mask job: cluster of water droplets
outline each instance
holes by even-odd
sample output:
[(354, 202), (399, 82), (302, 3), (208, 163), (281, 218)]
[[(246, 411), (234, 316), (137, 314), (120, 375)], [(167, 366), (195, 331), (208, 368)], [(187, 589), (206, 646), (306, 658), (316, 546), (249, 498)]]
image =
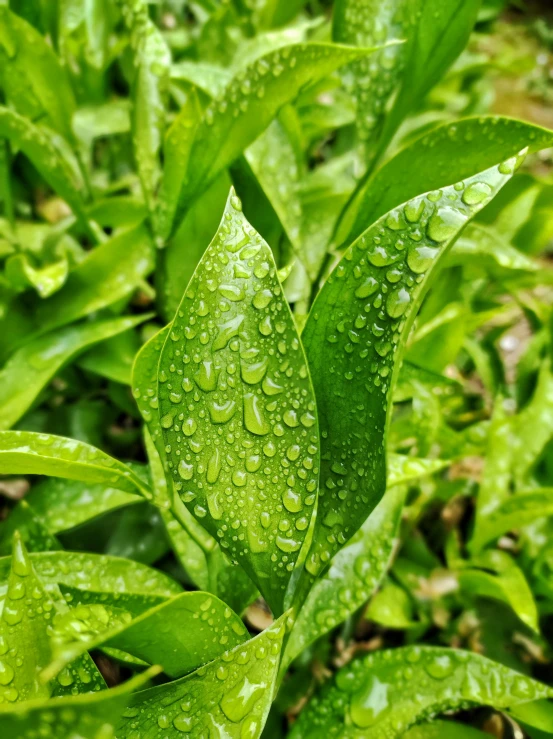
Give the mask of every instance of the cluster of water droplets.
[(271, 589), (283, 591), (307, 530), (317, 495), (318, 463), (315, 403), (303, 350), (276, 275), (276, 270), (269, 248), (243, 218), (240, 201), (233, 195), (230, 199), (220, 229), (189, 286), (167, 340), (160, 363), (159, 380), (160, 415), (168, 462), (179, 496), (199, 520), (203, 522), (235, 561), (257, 555), (265, 557), (267, 578), (272, 570)]
[[(358, 134), (362, 142), (366, 144), (372, 140), (376, 145), (375, 134), (377, 129), (382, 123), (389, 99), (398, 85), (404, 64), (405, 44), (389, 46), (364, 57), (350, 65), (343, 75), (347, 89), (352, 93), (357, 104), (357, 124)], [(361, 47), (368, 48), (384, 45), (387, 41), (403, 39), (407, 38), (408, 24), (405, 9), (399, 7), (397, 2), (388, 1), (375, 4), (374, 0), (355, 0), (346, 4), (339, 40)]]
[(323, 525), (316, 531), (316, 540), (306, 567), (315, 576), (359, 526), (382, 493), (385, 481), (384, 458), (384, 432), (390, 386), (398, 349), (406, 325), (429, 273), (471, 216), (483, 207), (518, 165), (515, 158), (464, 182), (418, 197), (391, 211), (377, 222), (350, 247), (328, 280), (315, 303), (304, 334), (315, 386), (319, 389), (322, 447), (319, 517)]
[(316, 699), (298, 722), (298, 732), (292, 732), (293, 739), (321, 736), (343, 736), (344, 726), (348, 727), (348, 736), (361, 737), (370, 729), (370, 736), (376, 739), (392, 739), (399, 736), (415, 722), (429, 720), (439, 714), (452, 709), (464, 709), (476, 705), (489, 705), (501, 708), (547, 696), (549, 688), (507, 668), (468, 652), (428, 647), (409, 647), (373, 653), (352, 662), (337, 673), (332, 685)]
[(189, 734), (215, 739), (232, 736), (242, 739), (254, 739), (260, 735), (268, 708), (272, 700), (272, 686), (279, 659), (285, 628), (283, 622), (276, 622), (272, 627), (248, 642), (222, 654), (221, 658), (199, 669), (190, 675), (152, 692), (152, 698), (145, 697), (142, 703), (137, 701), (123, 713), (124, 722), (117, 734), (122, 739), (140, 739), (158, 729), (175, 729), (184, 735)]

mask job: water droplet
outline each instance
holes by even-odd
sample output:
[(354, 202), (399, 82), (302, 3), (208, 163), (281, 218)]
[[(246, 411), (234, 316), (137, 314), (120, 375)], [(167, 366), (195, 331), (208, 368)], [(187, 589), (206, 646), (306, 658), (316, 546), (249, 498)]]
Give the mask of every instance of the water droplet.
[(466, 222), (465, 216), (459, 211), (450, 207), (445, 206), (437, 209), (428, 222), (428, 227), (427, 231), (429, 238), (439, 243), (446, 241), (454, 237)]
[(193, 477), (194, 468), (193, 464), (189, 464), (184, 460), (180, 460), (178, 467), (178, 473), (180, 477), (184, 480), (189, 480)]
[(215, 390), (217, 385), (217, 375), (212, 360), (206, 360), (201, 363), (198, 371), (195, 375), (194, 378), (197, 384), (203, 391), (208, 392)]
[(246, 677), (225, 694), (220, 703), (220, 708), (228, 719), (234, 723), (238, 723), (250, 713), (256, 703), (264, 693), (265, 689), (265, 685), (253, 683)]
[(262, 407), (258, 396), (252, 393), (247, 393), (243, 395), (244, 405), (244, 422), (247, 429), (252, 433), (258, 435), (267, 435), (270, 431), (270, 427), (264, 416)]
[(481, 203), (492, 195), (492, 188), (487, 183), (481, 182), (475, 182), (468, 185), (463, 194), (462, 199), (468, 205), (476, 205)]

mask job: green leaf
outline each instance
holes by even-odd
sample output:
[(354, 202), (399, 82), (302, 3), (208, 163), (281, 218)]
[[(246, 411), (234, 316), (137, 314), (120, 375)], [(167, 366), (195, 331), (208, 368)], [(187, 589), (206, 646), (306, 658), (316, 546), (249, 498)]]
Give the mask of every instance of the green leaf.
[(337, 243), (349, 244), (363, 232), (367, 226), (395, 207), (423, 192), (428, 192), (471, 177), (475, 171), (480, 171), (515, 155), (527, 145), (531, 153), (550, 146), (553, 142), (553, 132), (535, 125), (499, 116), (482, 116), (477, 118), (469, 118), (439, 126), (405, 147), (381, 168), (359, 189), (343, 215), (342, 222), (337, 237)]
[(458, 724), (451, 721), (442, 721), (438, 720), (428, 724), (420, 724), (407, 731), (404, 735), (404, 739), (441, 739), (446, 736), (449, 739), (485, 739), (489, 734), (480, 731), (470, 726), (463, 724)]
[[(128, 330), (111, 339), (104, 340), (79, 357), (77, 364), (81, 368), (100, 376), (124, 385), (131, 386), (131, 375), (133, 362), (141, 344), (138, 332), (132, 330)], [(148, 316), (141, 315), (142, 320), (147, 320)]]
[(51, 660), (49, 631), (55, 612), (55, 605), (44, 589), (32, 566), (30, 558), (17, 533), (14, 537), (10, 571), (0, 624), (0, 673), (2, 677), (0, 684), (0, 695), (4, 704), (62, 694), (70, 688), (80, 693), (100, 690), (105, 684), (100, 674), (87, 654), (78, 655), (79, 659), (69, 664), (53, 685), (48, 685), (37, 677)]
[(30, 506), (33, 513), (45, 529), (53, 534), (69, 530), (95, 518), (111, 510), (141, 502), (143, 498), (135, 494), (116, 489), (103, 483), (92, 484), (75, 480), (53, 478), (42, 481), (33, 487), (23, 500), (13, 509), (8, 518), (0, 527), (1, 541), (0, 549), (4, 548), (15, 530), (19, 529), (28, 547), (26, 538), (23, 532), (28, 523), (28, 516), (25, 511), (25, 505)]
[(40, 433), (21, 431), (0, 431), (0, 469), (3, 474), (41, 474), (93, 483), (104, 483), (123, 491), (151, 498), (151, 492), (148, 486), (131, 468), (91, 445), (76, 440)]
[(470, 543), (471, 550), (477, 552), (489, 543), (506, 533), (518, 530), (539, 518), (553, 516), (553, 488), (541, 488), (522, 492), (513, 495), (502, 502), (489, 513), (475, 532)]
[(8, 103), (24, 116), (34, 120), (46, 118), (50, 126), (65, 137), (68, 142), (74, 142), (74, 136), (71, 125), (76, 105), (66, 72), (55, 53), (42, 34), (21, 18), (10, 11), (7, 6), (0, 7), (0, 62), (1, 84)]
[(83, 194), (84, 186), (82, 179), (78, 171), (76, 163), (67, 149), (53, 132), (44, 126), (35, 123), (16, 112), (0, 106), (0, 135), (8, 139), (12, 144), (23, 152), (34, 165), (45, 181), (57, 194), (67, 202), (76, 216), (86, 223)]
[(39, 325), (41, 333), (66, 324), (106, 307), (131, 294), (154, 267), (154, 249), (151, 239), (145, 227), (139, 226), (115, 236), (93, 250), (89, 254), (71, 273), (64, 287), (48, 300), (41, 302)]
[(394, 485), (404, 484), (431, 475), (448, 467), (451, 463), (446, 460), (418, 458), (405, 455), (391, 453), (388, 457), (387, 461), (388, 475), (387, 484), (388, 488)]
[(509, 500), (511, 478), (513, 435), (513, 419), (506, 416), (503, 399), (499, 396), (496, 400), (488, 436), (485, 465), (479, 485), (475, 521), (470, 546), (473, 551), (477, 551), (483, 544), (490, 540), (488, 532), (491, 531), (491, 538), (494, 538), (493, 531), (493, 523), (503, 502)]
[(332, 560), (329, 570), (314, 584), (300, 612), (286, 646), (284, 664), (288, 666), (307, 646), (342, 622), (366, 602), (379, 584), (389, 565), (395, 543), (405, 495), (401, 489), (390, 489), (361, 528)]
[(484, 552), (469, 562), (472, 567), (462, 570), (459, 574), (459, 584), (464, 591), (473, 595), (491, 598), (505, 602), (510, 606), (523, 623), (536, 633), (540, 632), (537, 607), (532, 592), (524, 574), (509, 554), (501, 551), (496, 550)]
[(54, 551), (63, 548), (53, 533), (41, 519), (29, 503), (27, 499), (23, 499), (11, 513), (6, 521), (2, 522), (0, 529), (0, 554), (5, 555), (11, 551), (14, 533), (18, 531), (22, 541), (29, 552)]
[[(333, 31), (334, 39), (342, 42), (369, 45), (393, 38), (407, 39), (402, 47), (394, 47), (381, 51), (374, 65), (360, 62), (351, 69), (351, 87), (357, 102), (358, 128), (361, 140), (371, 139), (370, 159), (377, 159), (384, 151), (404, 119), (440, 79), (465, 46), (475, 23), (480, 0), (454, 0), (444, 3), (440, 0), (395, 0), (383, 3), (376, 0), (339, 0), (335, 6)], [(378, 84), (373, 83), (376, 76)]]
[(69, 263), (66, 256), (43, 266), (36, 267), (30, 255), (23, 253), (19, 253), (7, 258), (5, 265), (5, 275), (12, 285), (18, 289), (25, 289), (30, 286), (35, 288), (41, 298), (45, 298), (59, 290), (66, 280), (69, 270)]
[(193, 198), (201, 194), (217, 175), (234, 161), (268, 126), (280, 108), (295, 98), (302, 88), (323, 78), (339, 67), (368, 54), (369, 50), (355, 49), (335, 44), (308, 43), (291, 45), (270, 53), (259, 59), (237, 74), (225, 89), (223, 93), (208, 106), (197, 129), (188, 160), (188, 175), (184, 180), (178, 198), (178, 207), (175, 220), (171, 220), (171, 212), (166, 212), (164, 202), (160, 203), (158, 229), (161, 237), (166, 241), (175, 229)]
[(389, 629), (394, 629), (405, 630), (418, 625), (413, 616), (413, 602), (408, 594), (403, 588), (392, 581), (388, 580), (381, 589), (371, 600), (365, 614), (365, 618)]
[(507, 709), (526, 702), (552, 696), (553, 691), (544, 685), (477, 654), (457, 650), (432, 647), (408, 647), (372, 653), (352, 662), (338, 672), (334, 678), (301, 714), (290, 735), (291, 739), (326, 736), (352, 739), (366, 737), (369, 729), (371, 739), (377, 739), (400, 735), (417, 722), (447, 711), (464, 708), (468, 705), (487, 705), (499, 709)]
[(399, 368), (404, 344), (433, 272), (461, 230), (504, 185), (520, 163), (520, 159), (514, 159), (466, 179), (463, 183), (418, 197), (395, 209), (374, 224), (350, 247), (317, 296), (302, 335), (317, 397), (321, 436), (321, 491), (312, 547), (307, 563), (308, 572), (315, 577), (337, 550), (360, 526), (382, 496), (385, 484), (385, 431), (389, 400)]
[(528, 484), (528, 479), (546, 444), (551, 439), (553, 432), (552, 422), (553, 416), (553, 375), (549, 361), (544, 359), (540, 369), (537, 386), (531, 401), (518, 415), (514, 424), (516, 454), (512, 457), (513, 463), (513, 472), (518, 485)]
[(243, 643), (247, 637), (247, 630), (238, 616), (227, 606), (213, 595), (200, 592), (187, 592), (177, 596), (146, 611), (130, 621), (119, 619), (120, 605), (113, 609), (101, 602), (78, 606), (54, 621), (52, 632), (54, 659), (44, 673), (45, 677), (56, 675), (66, 665), (88, 650), (103, 646), (119, 649), (151, 664), (159, 664), (170, 677), (179, 677), (218, 657), (225, 651)]
[(70, 739), (77, 736), (81, 739), (97, 739), (114, 736), (115, 727), (129, 700), (130, 693), (143, 685), (159, 671), (156, 667), (146, 671), (114, 689), (102, 691), (92, 694), (63, 697), (51, 702), (31, 701), (8, 710), (0, 710), (0, 731), (3, 736), (24, 739), (34, 739), (38, 736), (47, 736), (51, 739)]
[(142, 322), (148, 316), (144, 316), (119, 318), (107, 321), (84, 323), (77, 326), (71, 326), (33, 340), (14, 353), (0, 372), (0, 430), (9, 429), (22, 417), (42, 390), (66, 363), (82, 351), (96, 343), (117, 335)]
[(291, 594), (286, 591), (304, 543), (317, 494), (318, 442), (314, 398), (305, 357), (288, 305), (283, 299), (271, 250), (243, 217), (240, 201), (231, 193), (219, 231), (203, 257), (185, 293), (162, 352), (159, 367), (159, 406), (169, 469), (178, 495), (229, 555), (244, 567), (277, 614)]
[(268, 629), (246, 643), (224, 653), (220, 658), (189, 675), (176, 681), (135, 694), (118, 729), (117, 736), (121, 739), (131, 739), (137, 729), (152, 739), (177, 739), (187, 732), (199, 736), (208, 732), (221, 736), (252, 738), (261, 735), (273, 697), (285, 628), (283, 616)]
[[(29, 554), (32, 566), (49, 594), (56, 600), (60, 600), (58, 584), (105, 593), (126, 593), (149, 594), (169, 597), (181, 593), (182, 589), (177, 583), (164, 573), (142, 564), (118, 557), (88, 553), (59, 551)], [(6, 592), (5, 582), (9, 574), (12, 557), (1, 557), (0, 562), (0, 593), (4, 596)]]
[(132, 94), (131, 125), (136, 164), (141, 182), (145, 200), (151, 210), (153, 206), (152, 201), (159, 177), (159, 159), (165, 123), (165, 100), (171, 62), (171, 53), (160, 31), (149, 17), (148, 3), (144, 1), (119, 0), (125, 22), (130, 31), (130, 41), (134, 56), (135, 73), (132, 83)]

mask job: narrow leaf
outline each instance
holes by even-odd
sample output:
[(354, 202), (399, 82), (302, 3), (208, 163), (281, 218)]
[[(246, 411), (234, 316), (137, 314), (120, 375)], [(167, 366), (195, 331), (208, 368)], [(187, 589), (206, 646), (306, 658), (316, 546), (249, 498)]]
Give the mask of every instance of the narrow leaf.
[(487, 705), (499, 709), (505, 709), (530, 701), (553, 696), (553, 690), (542, 684), (477, 654), (457, 650), (432, 647), (407, 647), (373, 653), (352, 662), (340, 670), (334, 678), (301, 714), (290, 735), (292, 739), (305, 739), (323, 736), (350, 739), (366, 737), (369, 730), (371, 739), (384, 739), (401, 734), (414, 724), (443, 712), (462, 708), (468, 705)]
[(290, 578), (305, 539), (317, 494), (318, 442), (314, 398), (305, 357), (289, 308), (283, 297), (270, 248), (244, 219), (239, 200), (231, 193), (219, 231), (206, 252), (187, 289), (164, 346), (159, 365), (159, 405), (169, 467), (177, 494), (235, 562), (241, 563), (276, 612), (281, 612)]
[(94, 483), (104, 483), (123, 491), (142, 495), (147, 498), (151, 498), (151, 491), (141, 478), (128, 466), (90, 445), (76, 440), (40, 433), (21, 431), (0, 431), (0, 474), (42, 474)]
[(405, 341), (432, 274), (441, 259), (465, 225), (509, 180), (521, 159), (513, 159), (472, 177), (457, 185), (420, 196), (393, 210), (367, 230), (348, 250), (316, 298), (302, 337), (304, 341), (317, 396), (322, 442), (321, 494), (312, 548), (307, 564), (308, 572), (314, 577), (337, 550), (340, 541), (345, 541), (357, 530), (383, 494), (385, 482), (385, 431), (389, 400), (398, 371)]
[(242, 737), (257, 737), (261, 734), (273, 697), (284, 633), (284, 617), (276, 622), (268, 629), (246, 643), (224, 653), (220, 658), (191, 674), (176, 681), (135, 694), (117, 732), (119, 739), (131, 739), (138, 725), (141, 732), (153, 739), (178, 739), (188, 732), (197, 737), (208, 732), (217, 736)]
[(38, 675), (51, 659), (49, 631), (55, 611), (54, 603), (45, 591), (33, 568), (28, 554), (18, 535), (15, 535), (6, 595), (0, 620), (0, 641), (2, 654), (0, 658), (0, 693), (3, 704), (63, 694), (70, 686), (77, 692), (93, 692), (105, 686), (104, 681), (88, 655), (83, 653), (76, 662), (70, 663), (52, 686), (38, 680)]
[(0, 430), (7, 430), (16, 423), (30, 407), (40, 392), (64, 365), (79, 353), (94, 344), (121, 333), (141, 323), (148, 316), (137, 316), (84, 324), (69, 327), (33, 340), (17, 351), (0, 371)]
[(527, 145), (531, 153), (550, 146), (553, 142), (553, 132), (532, 124), (500, 116), (483, 116), (476, 118), (469, 118), (439, 126), (407, 146), (380, 168), (358, 191), (343, 216), (341, 227), (337, 236), (337, 243), (348, 244), (360, 235), (368, 226), (393, 208), (423, 192), (428, 192), (471, 177), (475, 171), (490, 167), (496, 163), (514, 156)]
[(77, 607), (53, 622), (52, 636), (55, 658), (44, 672), (45, 677), (50, 677), (59, 673), (61, 669), (88, 650), (103, 646), (120, 649), (150, 664), (160, 664), (165, 672), (175, 679), (218, 657), (225, 651), (241, 644), (247, 637), (247, 631), (241, 620), (223, 602), (211, 595), (199, 592), (186, 592), (152, 608), (129, 621), (118, 622), (117, 611), (121, 611), (121, 604), (117, 604), (115, 623), (110, 623), (110, 608), (100, 601)]
[(205, 111), (201, 122), (198, 126), (188, 161), (188, 176), (184, 181), (178, 199), (179, 204), (176, 218), (173, 223), (163, 209), (163, 202), (159, 215), (159, 233), (166, 240), (174, 230), (192, 199), (200, 194), (219, 173), (233, 162), (267, 127), (281, 107), (295, 98), (302, 88), (323, 78), (341, 66), (366, 55), (372, 50), (355, 49), (335, 44), (309, 43), (291, 45), (270, 53), (251, 64), (231, 81), (222, 94), (211, 103)]

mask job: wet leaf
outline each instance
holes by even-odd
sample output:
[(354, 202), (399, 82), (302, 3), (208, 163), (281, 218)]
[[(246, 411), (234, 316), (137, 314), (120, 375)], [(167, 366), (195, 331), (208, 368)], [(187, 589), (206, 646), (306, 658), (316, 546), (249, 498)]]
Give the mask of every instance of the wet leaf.
[(427, 724), (422, 724), (415, 726), (404, 734), (404, 739), (441, 739), (446, 736), (450, 739), (485, 739), (489, 735), (465, 724), (460, 724), (450, 721), (441, 721), (437, 720)]
[(514, 476), (519, 486), (529, 486), (533, 469), (547, 442), (551, 439), (553, 431), (553, 377), (549, 361), (545, 360), (541, 366), (536, 389), (531, 401), (518, 415), (514, 424), (515, 443), (516, 453), (512, 458)]
[[(208, 248), (185, 293), (163, 349), (159, 365), (159, 405), (168, 464), (176, 491), (190, 510), (219, 542), (225, 552), (244, 567), (275, 611), (282, 612), (290, 579), (305, 539), (317, 494), (318, 442), (314, 399), (303, 350), (289, 309), (282, 297), (271, 250), (243, 217), (239, 200), (231, 194), (218, 234)], [(270, 476), (270, 489), (265, 480)]]
[(142, 322), (147, 316), (119, 318), (107, 321), (92, 322), (68, 327), (46, 335), (29, 342), (13, 354), (0, 372), (0, 430), (8, 429), (16, 423), (31, 406), (38, 395), (63, 366), (79, 353), (94, 344), (126, 331)]
[(475, 23), (479, 4), (479, 0), (456, 0), (446, 3), (436, 0), (422, 2), (418, 0), (392, 0), (386, 3), (375, 0), (338, 0), (334, 11), (333, 36), (338, 41), (366, 46), (394, 38), (405, 40), (405, 44), (380, 51), (373, 63), (361, 61), (352, 66), (350, 85), (357, 103), (358, 132), (363, 143), (370, 139), (369, 160), (379, 157), (384, 151), (403, 120), (443, 75), (465, 46)]
[(197, 196), (261, 134), (281, 107), (295, 98), (302, 88), (321, 79), (342, 65), (367, 55), (371, 50), (351, 48), (334, 44), (309, 43), (291, 45), (270, 53), (256, 61), (238, 74), (223, 91), (207, 108), (197, 129), (188, 160), (188, 176), (184, 181), (176, 198), (178, 207), (175, 219), (171, 218), (172, 210), (165, 212), (164, 203), (160, 203), (158, 230), (161, 237), (166, 240), (176, 228), (193, 198)]
[(0, 8), (0, 67), (1, 85), (9, 104), (21, 114), (31, 119), (46, 119), (51, 128), (63, 135), (68, 142), (74, 142), (74, 135), (71, 126), (72, 118), (76, 108), (75, 99), (66, 72), (55, 53), (42, 34), (20, 17), (11, 11), (3, 4)]
[(259, 737), (266, 720), (273, 695), (284, 634), (284, 623), (281, 619), (268, 629), (246, 643), (224, 653), (220, 658), (189, 675), (176, 681), (135, 694), (116, 734), (122, 739), (130, 739), (138, 726), (152, 739), (176, 739), (186, 733), (216, 732), (220, 736)]
[(114, 609), (102, 602), (76, 606), (60, 618), (54, 620), (52, 633), (54, 660), (43, 673), (46, 677), (57, 674), (69, 663), (88, 650), (103, 646), (119, 649), (151, 664), (160, 664), (165, 672), (175, 679), (218, 657), (225, 651), (241, 645), (249, 634), (238, 616), (220, 600), (210, 594), (198, 592), (188, 592), (177, 596), (146, 611), (133, 619), (121, 617), (121, 603)]
[(20, 706), (14, 707), (10, 710), (0, 710), (0, 730), (4, 736), (22, 739), (33, 739), (37, 736), (47, 736), (53, 739), (69, 739), (76, 736), (86, 739), (95, 739), (114, 736), (115, 727), (128, 702), (131, 692), (148, 682), (159, 670), (153, 667), (112, 690), (103, 690), (95, 694), (75, 695), (60, 698), (53, 702), (46, 703), (42, 700), (30, 701)]
[(405, 495), (404, 490), (391, 488), (361, 528), (332, 560), (329, 570), (314, 584), (300, 612), (286, 646), (284, 665), (288, 664), (316, 639), (344, 621), (367, 601), (382, 579), (389, 565), (395, 542)]
[(308, 572), (315, 577), (337, 550), (357, 530), (383, 494), (385, 482), (384, 441), (388, 403), (399, 368), (405, 341), (434, 269), (465, 225), (508, 181), (520, 160), (514, 159), (466, 179), (463, 183), (420, 196), (393, 210), (367, 230), (348, 250), (316, 298), (302, 336), (305, 345), (317, 398), (322, 441), (321, 492), (313, 542), (307, 564)]
[(21, 431), (0, 431), (0, 471), (4, 474), (41, 474), (93, 483), (104, 483), (123, 491), (142, 495), (147, 498), (151, 498), (151, 492), (148, 486), (130, 467), (86, 443), (52, 435)]
[(301, 714), (290, 735), (292, 739), (326, 736), (343, 738), (366, 737), (369, 729), (371, 739), (383, 739), (406, 731), (410, 726), (440, 713), (470, 705), (486, 705), (501, 709), (511, 708), (526, 702), (552, 696), (552, 691), (547, 686), (474, 653), (433, 647), (408, 647), (374, 653), (352, 662), (340, 670), (334, 678)]
[[(142, 564), (118, 557), (88, 553), (59, 551), (29, 554), (33, 567), (48, 594), (55, 600), (60, 600), (58, 583), (71, 587), (105, 593), (123, 593), (150, 594), (169, 597), (181, 593), (182, 589), (177, 583), (164, 573)], [(11, 557), (1, 557), (0, 562), (0, 592), (3, 597), (6, 592), (6, 582), (10, 569)]]
[(0, 673), (2, 677), (0, 689), (3, 704), (66, 694), (74, 690), (79, 693), (97, 691), (104, 687), (105, 683), (88, 655), (83, 653), (64, 670), (50, 686), (39, 679), (39, 673), (51, 661), (49, 631), (55, 612), (55, 604), (45, 591), (33, 567), (29, 556), (17, 533), (13, 538), (13, 547), (10, 570), (0, 623)]
[(487, 168), (498, 162), (514, 156), (527, 145), (532, 153), (553, 144), (553, 132), (535, 125), (499, 116), (483, 116), (476, 118), (467, 118), (457, 122), (441, 125), (408, 145), (377, 171), (358, 191), (343, 216), (337, 242), (348, 244), (357, 237), (372, 223), (393, 208), (423, 192), (428, 192), (471, 177), (475, 171)]
[(0, 529), (0, 554), (5, 555), (11, 551), (14, 532), (18, 532), (26, 548), (30, 552), (54, 551), (63, 549), (59, 541), (47, 527), (27, 500), (22, 499), (6, 521), (2, 522)]
[(134, 73), (131, 96), (132, 103), (131, 114), (131, 126), (136, 163), (146, 203), (152, 208), (152, 200), (160, 174), (159, 156), (162, 142), (165, 123), (165, 100), (171, 62), (170, 51), (160, 31), (149, 17), (148, 3), (142, 0), (119, 0), (124, 20), (130, 32), (130, 41), (134, 56)]

